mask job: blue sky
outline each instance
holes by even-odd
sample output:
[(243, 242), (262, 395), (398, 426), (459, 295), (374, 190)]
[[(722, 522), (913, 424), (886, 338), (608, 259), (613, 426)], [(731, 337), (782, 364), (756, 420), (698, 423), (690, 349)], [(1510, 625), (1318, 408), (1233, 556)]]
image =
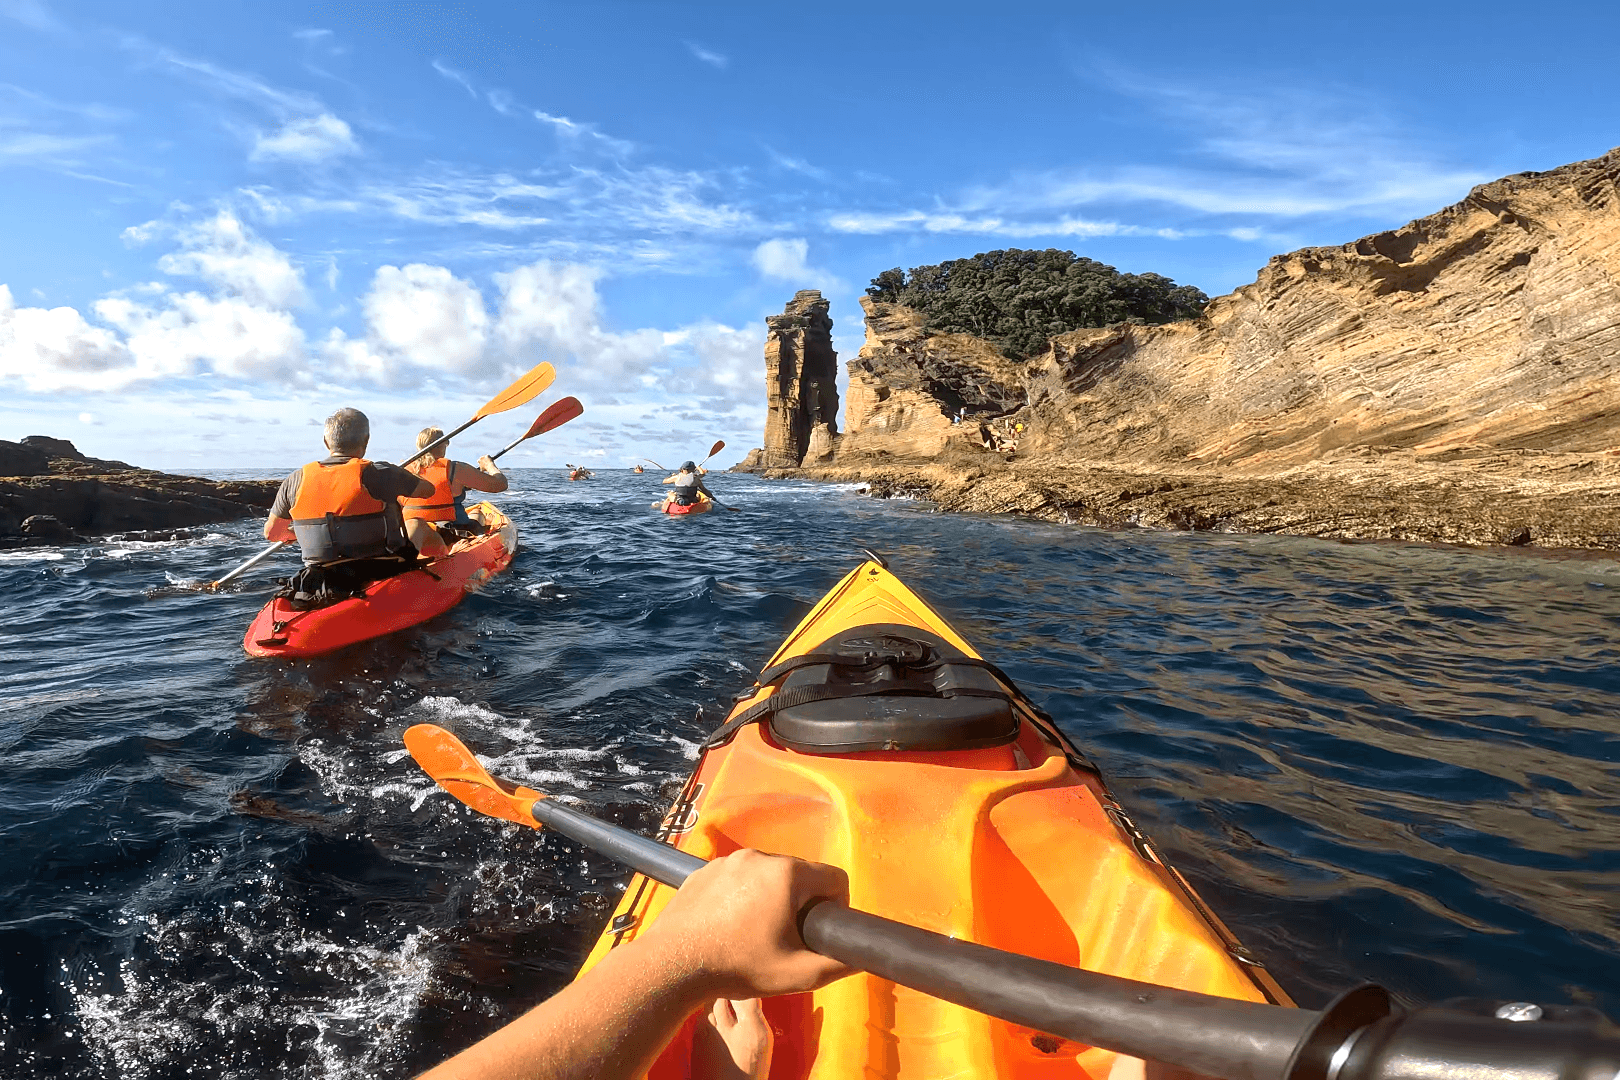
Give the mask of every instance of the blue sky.
[(1064, 247), (1132, 272), (1157, 271), (1216, 295), (1246, 283), (1273, 253), (1346, 241), (1454, 203), (1479, 181), (1595, 156), (1620, 143), (1620, 8), (1611, 4), (861, 4), (664, 3), (490, 4), (108, 3), (0, 0), (0, 437), (62, 435), (90, 453), (170, 468), (286, 467), (316, 455), (320, 419), (344, 403), (372, 413), (374, 457), (401, 456), (417, 427), (457, 424), (517, 372), (545, 358), (560, 369), (555, 390), (528, 410), (489, 420), (456, 444), (464, 458), (505, 444), (557, 394), (580, 395), (587, 416), (510, 455), (516, 466), (679, 459), (726, 438), (725, 465), (760, 442), (764, 321), (799, 288), (819, 287), (831, 298), (841, 359), (860, 347), (860, 291), (875, 273), (1006, 247)]

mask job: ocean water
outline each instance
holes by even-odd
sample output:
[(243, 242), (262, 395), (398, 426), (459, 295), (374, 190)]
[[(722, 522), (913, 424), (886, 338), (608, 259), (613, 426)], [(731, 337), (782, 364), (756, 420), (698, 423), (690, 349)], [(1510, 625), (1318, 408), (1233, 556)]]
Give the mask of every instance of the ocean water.
[(650, 831), (724, 707), (812, 603), (871, 546), (1043, 705), (1098, 763), (1135, 819), (1302, 1005), (1358, 982), (1379, 981), (1408, 1003), (1469, 994), (1590, 1004), (1620, 1018), (1620, 573), (1611, 559), (1230, 535), (1095, 530), (931, 513), (925, 503), (871, 501), (842, 488), (717, 475), (713, 487), (744, 512), (675, 520), (649, 512), (658, 478), (611, 472), (581, 484), (551, 472), (519, 471), (502, 503), (520, 526), (521, 554), (487, 590), (421, 627), (309, 662), (250, 660), (239, 642), (277, 571), (270, 568), (223, 596), (191, 591), (258, 549), (257, 522), (230, 523), (181, 541), (0, 553), (0, 582), (11, 601), (0, 644), (0, 1076), (385, 1078), (410, 1075), (499, 1025), (567, 982), (619, 895), (624, 872), (566, 840), (481, 819), (438, 792), (403, 753), (400, 732), (424, 719), (451, 726), (503, 776), (556, 793), (621, 823)]

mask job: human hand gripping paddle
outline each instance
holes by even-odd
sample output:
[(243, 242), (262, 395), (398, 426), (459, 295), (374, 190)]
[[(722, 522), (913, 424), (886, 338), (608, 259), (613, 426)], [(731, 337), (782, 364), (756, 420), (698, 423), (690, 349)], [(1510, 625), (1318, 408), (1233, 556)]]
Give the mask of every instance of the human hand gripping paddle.
[[(468, 421), (399, 464), (404, 467), (425, 456), (441, 444), (448, 441), (485, 417), (508, 411), (525, 404), (544, 391), (555, 380), (555, 368), (549, 363), (543, 362), (533, 368), (487, 402)], [(265, 560), (291, 541), (278, 541), (206, 587), (210, 591), (215, 591)]]
[[(812, 900), (798, 914), (802, 941), (814, 953), (961, 1006), (1079, 1043), (1232, 1080), (1609, 1080), (1620, 1072), (1620, 1031), (1591, 1011), (1463, 1001), (1402, 1012), (1379, 986), (1362, 986), (1341, 995), (1321, 1012), (1222, 998), (1078, 969), (997, 950), (862, 912), (829, 900)], [(493, 778), (454, 734), (425, 723), (406, 730), (403, 740), (414, 759), (444, 790), (482, 814), (537, 828), (542, 824), (661, 883), (677, 888), (706, 861), (552, 801), (540, 792)]]

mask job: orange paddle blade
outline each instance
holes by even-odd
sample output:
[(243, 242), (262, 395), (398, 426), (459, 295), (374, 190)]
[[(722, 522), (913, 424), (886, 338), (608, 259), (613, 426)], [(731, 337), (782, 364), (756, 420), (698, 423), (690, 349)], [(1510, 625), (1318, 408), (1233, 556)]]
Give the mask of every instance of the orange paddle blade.
[(711, 458), (725, 447), (725, 442), (722, 440), (714, 443), (705, 460)]
[(542, 362), (510, 385), (484, 405), (475, 415), (475, 419), (507, 411), (527, 403), (551, 385), (555, 378), (555, 370), (550, 363)]
[(559, 400), (546, 409), (537, 419), (523, 438), (531, 438), (560, 426), (583, 414), (583, 406), (576, 397), (570, 396)]
[(422, 769), (455, 798), (485, 815), (539, 829), (530, 811), (534, 803), (545, 797), (542, 793), (493, 778), (467, 747), (451, 733), (436, 725), (420, 724), (407, 729), (403, 740), (411, 755)]

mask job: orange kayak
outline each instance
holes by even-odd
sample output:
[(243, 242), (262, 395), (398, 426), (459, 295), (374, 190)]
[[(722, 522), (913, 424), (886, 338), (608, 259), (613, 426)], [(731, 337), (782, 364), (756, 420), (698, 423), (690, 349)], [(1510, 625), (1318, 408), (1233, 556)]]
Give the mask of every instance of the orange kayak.
[[(1236, 999), (1292, 1005), (1284, 993), (1138, 831), (1084, 755), (998, 669), (986, 664), (947, 622), (879, 563), (858, 566), (815, 606), (771, 659), (752, 696), (740, 702), (710, 740), (663, 824), (659, 837), (698, 857), (712, 858), (746, 847), (835, 864), (849, 872), (851, 907), (959, 938), (1071, 966)], [(777, 1080), (869, 1078), (1143, 1078), (1143, 1063), (997, 1020), (869, 974), (856, 974), (812, 993), (769, 998), (763, 1008), (777, 1036), (770, 1075)], [(581, 972), (657, 919), (674, 890), (636, 874)], [(679, 1080), (690, 1073), (695, 1015), (665, 1049), (648, 1073), (649, 1080)]]
[(653, 504), (653, 508), (672, 516), (680, 516), (701, 514), (709, 512), (713, 507), (713, 502), (700, 492), (697, 501), (691, 504), (683, 505), (672, 502), (662, 502)]
[(476, 591), (511, 562), (517, 547), (516, 526), (493, 505), (485, 501), (467, 509), (470, 517), (487, 528), (483, 536), (458, 541), (447, 554), (427, 566), (376, 582), (366, 588), (364, 595), (312, 610), (296, 611), (280, 598), (273, 598), (258, 614), (246, 632), (242, 647), (251, 655), (265, 657), (310, 657), (416, 625), (456, 606), (467, 593)]

